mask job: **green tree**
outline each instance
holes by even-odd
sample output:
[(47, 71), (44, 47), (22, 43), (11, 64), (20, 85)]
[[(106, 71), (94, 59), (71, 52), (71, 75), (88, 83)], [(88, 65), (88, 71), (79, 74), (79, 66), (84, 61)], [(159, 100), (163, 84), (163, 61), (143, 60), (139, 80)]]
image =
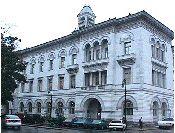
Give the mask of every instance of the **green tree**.
[(19, 41), (21, 40), (16, 37), (10, 36), (5, 36), (4, 33), (1, 33), (1, 104), (3, 105), (7, 105), (8, 101), (12, 101), (13, 99), (13, 94), (18, 85), (18, 83), (22, 82), (26, 82), (25, 76), (24, 76), (22, 72), (24, 71), (26, 66), (25, 65), (22, 61), (20, 55), (20, 53), (16, 51), (15, 41)]

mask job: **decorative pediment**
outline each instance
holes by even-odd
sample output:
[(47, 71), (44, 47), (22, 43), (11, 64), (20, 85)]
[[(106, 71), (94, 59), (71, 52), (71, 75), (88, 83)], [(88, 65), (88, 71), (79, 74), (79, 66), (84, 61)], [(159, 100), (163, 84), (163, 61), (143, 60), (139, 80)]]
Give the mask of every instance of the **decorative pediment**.
[(78, 64), (73, 65), (68, 66), (68, 68), (66, 69), (69, 74), (74, 74), (78, 72), (79, 68)]
[(136, 55), (132, 53), (133, 54), (128, 54), (120, 56), (117, 57), (117, 62), (120, 63), (118, 64), (122, 66), (133, 65), (134, 64), (136, 59)]
[(83, 67), (85, 71), (90, 72), (101, 70), (105, 70), (107, 68), (108, 62), (100, 62), (102, 63), (89, 64), (85, 64)]

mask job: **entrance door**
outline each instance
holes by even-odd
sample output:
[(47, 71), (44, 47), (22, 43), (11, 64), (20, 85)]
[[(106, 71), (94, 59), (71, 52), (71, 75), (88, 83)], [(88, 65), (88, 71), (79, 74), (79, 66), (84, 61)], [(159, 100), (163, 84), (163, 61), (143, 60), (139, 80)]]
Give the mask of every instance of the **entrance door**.
[(88, 99), (85, 103), (86, 115), (86, 117), (96, 119), (101, 119), (101, 113), (102, 109), (101, 111), (101, 105), (99, 101), (97, 99), (93, 98), (92, 99)]

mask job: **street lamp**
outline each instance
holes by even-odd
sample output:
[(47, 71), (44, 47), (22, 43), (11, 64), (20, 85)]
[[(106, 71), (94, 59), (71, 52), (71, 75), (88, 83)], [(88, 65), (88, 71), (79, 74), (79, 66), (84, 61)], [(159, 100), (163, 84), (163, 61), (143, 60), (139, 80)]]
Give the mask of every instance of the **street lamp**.
[(125, 121), (125, 125), (126, 123), (126, 79), (123, 79), (122, 84), (122, 88), (125, 87), (125, 96), (124, 109)]
[(51, 92), (52, 91), (48, 91), (48, 95), (50, 95), (50, 101), (51, 99), (50, 106), (50, 113), (49, 111), (50, 115), (49, 113), (49, 118), (51, 118), (52, 110), (52, 96), (53, 96)]

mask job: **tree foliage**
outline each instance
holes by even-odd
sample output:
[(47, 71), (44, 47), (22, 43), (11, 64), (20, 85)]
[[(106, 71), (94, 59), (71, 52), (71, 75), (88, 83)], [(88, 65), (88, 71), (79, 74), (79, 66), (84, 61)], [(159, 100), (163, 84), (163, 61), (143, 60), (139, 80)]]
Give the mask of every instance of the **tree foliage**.
[(3, 33), (1, 33), (1, 103), (2, 105), (6, 105), (7, 102), (13, 100), (13, 94), (18, 85), (18, 83), (22, 82), (26, 82), (25, 76), (24, 76), (22, 72), (25, 70), (25, 65), (22, 61), (20, 57), (20, 56), (19, 52), (15, 51), (16, 47), (15, 46), (15, 41), (20, 40), (16, 37), (10, 36), (5, 37)]

